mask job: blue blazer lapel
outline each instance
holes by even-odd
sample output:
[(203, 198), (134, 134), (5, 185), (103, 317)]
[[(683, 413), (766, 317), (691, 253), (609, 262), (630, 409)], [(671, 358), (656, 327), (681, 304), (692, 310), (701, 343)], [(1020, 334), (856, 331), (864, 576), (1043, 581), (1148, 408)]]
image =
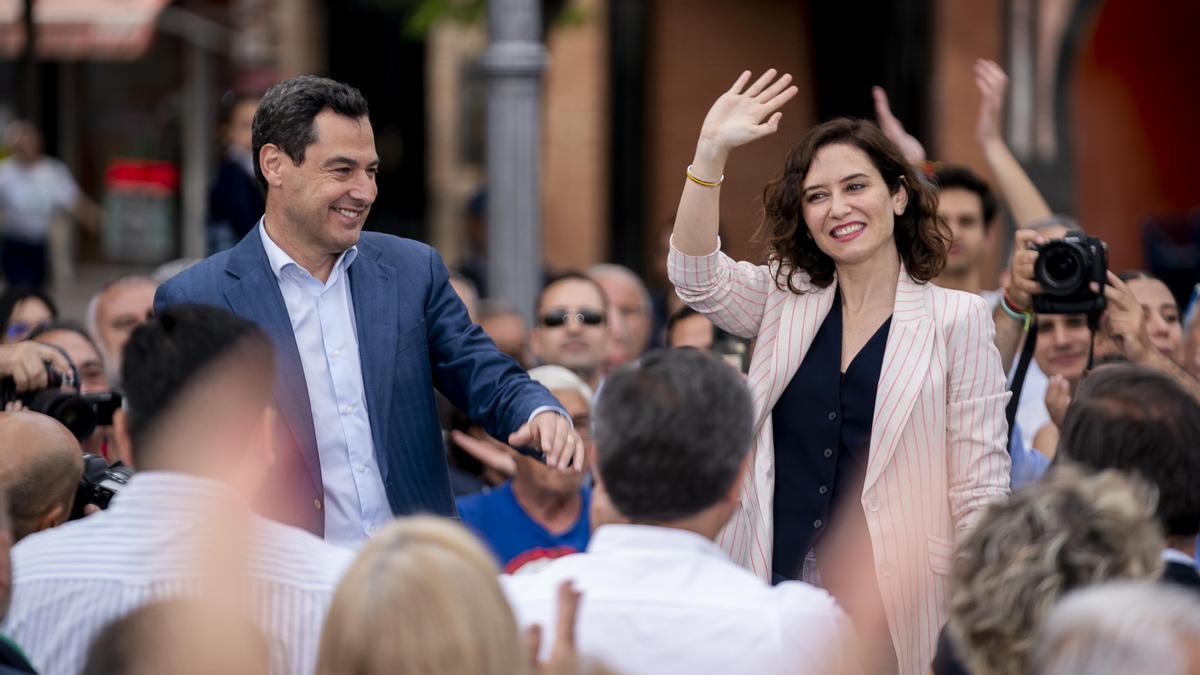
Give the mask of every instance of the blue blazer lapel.
[[(377, 459), (392, 451), (388, 446), (392, 390), (394, 385), (400, 321), (399, 298), (401, 291), (396, 268), (379, 261), (382, 251), (370, 243), (360, 240), (358, 256), (350, 266), (349, 279), (354, 310), (363, 380)], [(389, 481), (389, 462), (378, 461), (385, 484)]]
[(276, 370), (275, 397), (283, 417), (297, 443), (315, 487), (320, 491), (323, 485), (310, 405), (303, 368), (285, 303), (256, 229), (243, 239), (232, 252), (225, 270), (237, 280), (225, 289), (225, 296), (236, 314), (254, 321), (273, 342), (276, 352)]

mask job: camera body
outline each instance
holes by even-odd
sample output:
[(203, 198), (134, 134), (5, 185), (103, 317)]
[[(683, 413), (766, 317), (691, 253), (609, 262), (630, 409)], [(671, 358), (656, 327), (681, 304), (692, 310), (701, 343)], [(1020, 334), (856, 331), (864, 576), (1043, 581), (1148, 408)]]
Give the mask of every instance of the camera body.
[[(1084, 314), (1098, 316), (1104, 309), (1106, 304), (1103, 290), (1107, 282), (1107, 246), (1103, 241), (1078, 231), (1071, 231), (1061, 238), (1036, 247), (1039, 254), (1034, 269), (1035, 280), (1043, 287), (1043, 293), (1033, 296), (1033, 312), (1039, 314)], [(1093, 291), (1091, 286), (1095, 282), (1099, 291)]]
[(70, 374), (63, 376), (46, 364), (48, 386), (39, 390), (16, 393), (15, 381), (9, 376), (0, 380), (0, 408), (12, 401), (20, 401), (27, 410), (48, 415), (66, 426), (78, 440), (83, 441), (90, 437), (97, 426), (111, 425), (113, 413), (121, 406), (121, 395), (114, 392), (90, 394), (77, 394), (62, 390), (63, 385), (74, 386), (74, 379)]
[(718, 328), (713, 327), (714, 335), (711, 351), (713, 355), (729, 364), (744, 374), (748, 374), (750, 365), (750, 340), (738, 337)]
[(85, 505), (93, 505), (103, 509), (107, 508), (113, 496), (126, 487), (134, 472), (131, 468), (118, 461), (110, 465), (103, 457), (89, 453), (83, 453), (84, 469), (76, 494), (70, 517), (71, 521), (83, 517)]

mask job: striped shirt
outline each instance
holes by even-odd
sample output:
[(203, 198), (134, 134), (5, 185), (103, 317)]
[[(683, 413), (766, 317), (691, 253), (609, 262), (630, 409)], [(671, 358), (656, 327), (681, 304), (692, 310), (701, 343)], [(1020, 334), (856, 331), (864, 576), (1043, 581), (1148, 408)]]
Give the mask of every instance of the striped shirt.
[[(203, 523), (217, 501), (233, 497), (231, 489), (219, 483), (174, 472), (143, 472), (136, 475), (104, 512), (27, 537), (12, 549), (13, 595), (3, 631), (23, 647), (38, 671), (46, 675), (71, 674), (81, 671), (92, 639), (107, 624), (147, 604), (187, 593), (194, 587), (204, 542)], [(249, 525), (250, 545), (244, 566), (251, 590), (250, 604), (257, 624), (267, 638), (273, 675), (312, 673), (322, 625), (334, 588), (354, 555), (299, 529), (252, 516)]]

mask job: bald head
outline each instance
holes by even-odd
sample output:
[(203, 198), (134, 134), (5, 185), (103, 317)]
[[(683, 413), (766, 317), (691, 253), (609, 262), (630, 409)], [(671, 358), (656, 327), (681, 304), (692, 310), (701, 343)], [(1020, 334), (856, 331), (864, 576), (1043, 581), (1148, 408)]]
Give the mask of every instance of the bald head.
[(22, 411), (0, 413), (0, 487), (8, 498), (15, 540), (64, 522), (70, 514), (76, 489), (84, 468), (80, 446), (69, 430), (54, 419), (42, 414)]

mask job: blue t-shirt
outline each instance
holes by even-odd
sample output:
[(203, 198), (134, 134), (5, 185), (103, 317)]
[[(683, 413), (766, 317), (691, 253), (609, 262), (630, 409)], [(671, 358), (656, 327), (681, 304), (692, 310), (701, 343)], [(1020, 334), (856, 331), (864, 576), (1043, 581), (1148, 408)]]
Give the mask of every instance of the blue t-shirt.
[(496, 556), (505, 573), (513, 573), (525, 565), (537, 560), (549, 560), (585, 550), (590, 536), (590, 522), (589, 515), (591, 491), (587, 486), (581, 487), (582, 505), (579, 520), (567, 531), (558, 535), (549, 532), (524, 511), (513, 495), (510, 481), (491, 491), (457, 498), (457, 506), (461, 520), (484, 540)]

